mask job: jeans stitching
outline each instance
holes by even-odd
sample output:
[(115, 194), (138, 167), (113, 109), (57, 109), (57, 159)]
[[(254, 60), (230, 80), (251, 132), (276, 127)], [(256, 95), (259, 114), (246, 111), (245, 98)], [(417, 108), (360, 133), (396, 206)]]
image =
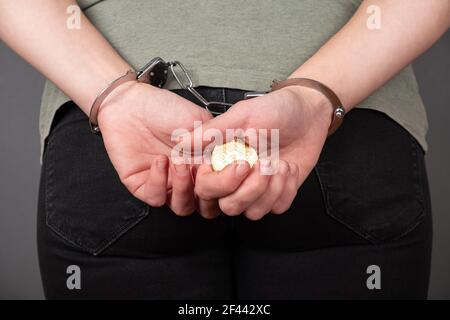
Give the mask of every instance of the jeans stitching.
[(319, 167), (318, 169), (319, 164), (314, 167), (314, 172), (318, 180), (319, 185), (321, 192), (324, 205), (326, 212), (330, 217), (342, 224), (360, 236), (369, 241), (373, 244), (376, 244), (374, 240), (371, 235), (367, 234), (368, 233), (364, 230), (358, 230), (332, 213), (333, 210), (330, 201), (328, 193), (325, 189), (324, 184), (320, 176)]
[[(63, 239), (75, 247), (83, 250), (95, 255), (97, 255), (103, 251), (116, 241), (126, 232), (135, 226), (149, 215), (150, 209), (147, 204), (143, 209), (139, 209), (139, 213), (133, 218), (137, 219), (131, 223), (127, 221), (122, 224), (105, 237), (106, 239), (102, 241), (94, 248), (90, 248), (85, 245), (73, 240), (60, 228), (53, 223), (51, 221), (55, 214), (54, 207), (54, 191), (52, 187), (54, 180), (54, 173), (55, 169), (54, 166), (55, 162), (54, 155), (54, 142), (50, 138), (47, 147), (47, 159), (44, 160), (46, 177), (45, 182), (45, 217), (46, 225), (54, 232)], [(139, 206), (130, 205), (136, 212)]]
[(106, 249), (128, 231), (138, 224), (149, 215), (149, 206), (146, 206), (136, 218), (138, 218), (134, 222), (130, 224), (126, 223), (122, 224), (120, 228), (114, 233), (115, 235), (111, 237), (111, 240), (108, 240), (103, 242), (104, 244), (98, 246), (98, 249), (91, 251), (92, 254), (96, 256)]
[(222, 102), (226, 103), (226, 95), (225, 88), (222, 88)]
[(52, 155), (53, 155), (52, 151), (55, 146), (50, 138), (48, 142), (46, 155), (46, 159), (44, 159), (45, 169), (45, 176), (46, 174), (45, 183), (45, 217), (46, 225), (53, 231), (66, 241), (77, 248), (87, 250), (87, 249), (64, 236), (60, 230), (56, 226), (52, 225), (50, 221), (54, 215), (53, 206), (54, 208), (53, 197), (54, 197), (53, 190), (51, 187), (54, 177), (54, 164), (55, 162)]
[[(411, 173), (414, 187), (412, 190), (416, 201), (419, 206), (415, 220), (411, 219), (410, 224), (407, 229), (391, 238), (389, 241), (394, 241), (403, 237), (412, 231), (425, 220), (425, 196), (423, 176), (420, 172), (419, 146), (414, 138), (408, 134), (410, 149), (410, 153), (413, 169)], [(319, 162), (314, 169), (318, 179), (327, 214), (336, 220), (343, 224), (356, 233), (373, 243), (376, 244), (380, 241), (384, 241), (375, 236), (371, 235), (375, 227), (382, 228), (386, 225), (388, 225), (392, 222), (384, 222), (376, 225), (364, 226), (358, 226), (357, 230), (351, 226), (351, 222), (347, 222), (339, 217), (339, 214), (334, 213), (335, 209), (332, 207), (330, 196), (320, 176), (321, 164), (320, 159)], [(328, 170), (325, 167), (324, 170)]]

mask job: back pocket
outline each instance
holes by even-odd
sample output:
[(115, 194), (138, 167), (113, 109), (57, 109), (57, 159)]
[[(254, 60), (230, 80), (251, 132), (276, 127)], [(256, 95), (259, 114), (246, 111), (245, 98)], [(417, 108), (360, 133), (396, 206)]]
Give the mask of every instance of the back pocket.
[(382, 113), (371, 110), (356, 109), (349, 113), (342, 127), (332, 136), (327, 141), (315, 170), (319, 178), (328, 214), (348, 227), (361, 236), (375, 244), (379, 244), (398, 239), (413, 230), (425, 218), (422, 174), (424, 169), (423, 152), (414, 139), (405, 130)]
[(126, 232), (146, 217), (149, 213), (149, 206), (134, 197), (122, 184), (108, 157), (101, 137), (94, 135), (90, 132), (86, 117), (77, 108), (69, 111), (50, 135), (45, 153), (43, 166), (46, 176), (45, 188), (46, 220), (47, 225), (61, 237), (75, 246), (94, 255), (98, 255)]

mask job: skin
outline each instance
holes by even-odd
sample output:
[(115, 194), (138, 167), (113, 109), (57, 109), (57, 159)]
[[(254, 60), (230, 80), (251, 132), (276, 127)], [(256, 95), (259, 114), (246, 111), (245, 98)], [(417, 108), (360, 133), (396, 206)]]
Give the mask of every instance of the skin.
[[(193, 190), (193, 180), (190, 167), (183, 171), (183, 165), (169, 164), (168, 157), (171, 147), (170, 135), (175, 128), (192, 129), (194, 120), (206, 122), (212, 116), (203, 109), (171, 92), (143, 84), (129, 82), (119, 87), (111, 93), (101, 106), (98, 117), (99, 124), (108, 154), (122, 182), (134, 196), (153, 206), (160, 206), (167, 203), (177, 215), (186, 215), (192, 213), (196, 206)], [(14, 50), (60, 88), (88, 115), (93, 101), (99, 92), (113, 80), (132, 68), (111, 46), (82, 13), (81, 17), (81, 30), (69, 30), (66, 26), (68, 6), (77, 4), (74, 0), (27, 0), (7, 1), (0, 0), (0, 38)], [(171, 112), (159, 113), (162, 106)], [(29, 21), (33, 21), (33, 28), (29, 28)]]
[[(373, 0), (364, 1), (350, 21), (315, 54), (288, 77), (291, 78), (310, 78), (321, 82), (331, 88), (340, 98), (347, 112), (385, 83), (427, 49), (447, 31), (450, 25), (450, 0)], [(226, 113), (209, 122), (204, 126), (218, 128), (222, 130), (227, 127), (250, 128), (280, 128), (280, 158), (290, 163), (289, 167), (297, 174), (297, 183), (292, 183), (285, 179), (284, 188), (277, 199), (274, 194), (282, 188), (278, 185), (262, 193), (259, 186), (267, 184), (265, 176), (252, 180), (251, 186), (242, 186), (226, 197), (221, 193), (207, 195), (208, 199), (219, 197), (220, 208), (227, 214), (234, 215), (238, 212), (243, 212), (251, 220), (258, 220), (270, 211), (277, 213), (286, 211), (294, 199), (298, 189), (316, 164), (326, 138), (331, 116), (331, 108), (325, 98), (310, 90), (299, 86), (292, 86), (261, 97), (239, 102)], [(367, 27), (367, 10), (370, 5), (377, 5), (381, 11), (381, 29), (371, 30)], [(202, 191), (212, 188), (214, 180), (209, 174), (197, 176), (196, 185), (200, 198), (204, 197)], [(233, 177), (224, 172), (215, 175), (223, 179), (228, 179), (231, 185)], [(247, 200), (256, 193), (262, 195), (250, 205)], [(257, 114), (251, 112), (252, 108), (258, 110)], [(198, 171), (209, 172), (207, 168)], [(281, 180), (276, 175), (271, 178)]]
[(239, 177), (231, 170), (213, 172), (210, 165), (202, 164), (197, 173), (195, 189), (196, 193), (200, 199), (209, 201), (219, 197), (219, 207), (225, 214), (234, 216), (243, 212), (249, 219), (256, 220), (261, 218), (269, 212), (281, 213), (287, 210), (295, 197), (298, 189), (314, 166), (317, 160), (326, 138), (331, 119), (332, 109), (330, 103), (317, 92), (310, 90), (298, 90), (299, 88), (287, 87), (264, 96), (237, 103), (224, 114), (219, 116), (204, 124), (202, 130), (213, 128), (223, 131), (234, 127), (246, 129), (252, 128), (281, 129), (279, 135), (279, 162), (271, 164), (278, 168), (278, 172), (274, 175), (261, 174), (265, 165), (270, 166), (266, 159), (256, 164), (244, 179)]
[[(221, 211), (229, 215), (245, 214), (249, 219), (256, 220), (271, 212), (280, 214), (289, 208), (299, 188), (316, 163), (325, 141), (331, 117), (331, 106), (324, 96), (310, 89), (294, 86), (277, 91), (264, 96), (237, 103), (226, 113), (214, 119), (204, 110), (192, 103), (170, 92), (145, 85), (131, 82), (118, 87), (101, 106), (98, 119), (108, 154), (123, 183), (133, 195), (153, 206), (160, 206), (167, 203), (177, 215), (188, 215), (197, 208), (204, 218), (213, 218)], [(450, 0), (365, 0), (350, 21), (315, 54), (289, 76), (312, 78), (325, 84), (335, 91), (349, 111), (431, 46), (450, 26)], [(60, 88), (87, 114), (96, 95), (109, 83), (126, 72), (131, 67), (109, 44), (84, 15), (80, 16), (82, 29), (76, 31), (66, 28), (67, 6), (77, 4), (71, 0), (0, 0), (0, 38), (14, 50)], [(182, 128), (193, 130), (193, 120), (204, 121), (204, 127), (222, 130), (229, 128), (280, 128), (280, 157), (278, 174), (269, 176), (259, 174), (267, 164), (262, 161), (251, 168), (245, 163), (234, 163), (220, 172), (213, 172), (208, 164), (198, 166), (169, 164), (168, 155), (173, 143), (169, 138), (173, 129)], [(366, 24), (368, 18), (367, 9), (370, 4), (381, 8), (381, 30), (370, 30)], [(162, 105), (171, 112), (159, 113)], [(29, 21), (33, 21), (33, 28), (29, 28)]]
[[(122, 182), (135, 197), (153, 206), (158, 207), (167, 203), (177, 215), (190, 215), (196, 208), (196, 200), (193, 192), (194, 188), (190, 165), (169, 162), (169, 155), (175, 143), (171, 138), (172, 132), (178, 128), (193, 129), (194, 120), (205, 122), (211, 119), (211, 115), (204, 109), (179, 96), (168, 91), (155, 88), (145, 84), (133, 82), (123, 86), (109, 98), (105, 106), (100, 109), (98, 120), (107, 152), (113, 165), (117, 171)], [(160, 105), (164, 105), (165, 112), (160, 112)], [(130, 104), (133, 108), (129, 109)]]

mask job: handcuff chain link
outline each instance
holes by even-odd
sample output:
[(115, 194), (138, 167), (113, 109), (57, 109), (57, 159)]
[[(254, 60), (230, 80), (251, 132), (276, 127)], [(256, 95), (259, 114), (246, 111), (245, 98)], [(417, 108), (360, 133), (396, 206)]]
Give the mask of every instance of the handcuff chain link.
[[(192, 79), (184, 66), (178, 61), (173, 61), (167, 63), (173, 76), (181, 88), (188, 91), (200, 101), (204, 106), (207, 111), (214, 115), (219, 115), (225, 112), (227, 108), (232, 106), (231, 103), (212, 101), (207, 101), (194, 87)], [(185, 81), (183, 82), (182, 80), (175, 70), (174, 68), (178, 66), (182, 73)], [(223, 109), (223, 111), (217, 111), (213, 110), (212, 106), (221, 106)]]

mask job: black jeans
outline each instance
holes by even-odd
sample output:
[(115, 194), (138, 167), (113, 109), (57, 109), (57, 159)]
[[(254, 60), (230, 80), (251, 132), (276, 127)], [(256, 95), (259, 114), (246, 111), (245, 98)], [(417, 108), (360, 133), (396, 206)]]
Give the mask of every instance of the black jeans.
[[(387, 299), (405, 298), (422, 299), (427, 297), (431, 249), (431, 207), (422, 149), (405, 130), (382, 113), (370, 110), (357, 109), (350, 112), (341, 128), (328, 139), (315, 169), (302, 186), (290, 210), (283, 215), (269, 215), (257, 222), (248, 221), (244, 216), (230, 217), (222, 215), (212, 220), (205, 220), (196, 213), (188, 217), (178, 217), (166, 207), (152, 208), (133, 197), (121, 183), (109, 160), (101, 138), (90, 133), (86, 116), (70, 101), (59, 110), (46, 145), (41, 177), (38, 225), (38, 244), (41, 274), (47, 298), (90, 299), (98, 298), (179, 299)], [(200, 87), (200, 92), (209, 100), (235, 103), (243, 98), (243, 90)], [(81, 288), (70, 290), (67, 285), (67, 268), (74, 265), (79, 267)], [(195, 102), (195, 98), (180, 89), (175, 92)]]

